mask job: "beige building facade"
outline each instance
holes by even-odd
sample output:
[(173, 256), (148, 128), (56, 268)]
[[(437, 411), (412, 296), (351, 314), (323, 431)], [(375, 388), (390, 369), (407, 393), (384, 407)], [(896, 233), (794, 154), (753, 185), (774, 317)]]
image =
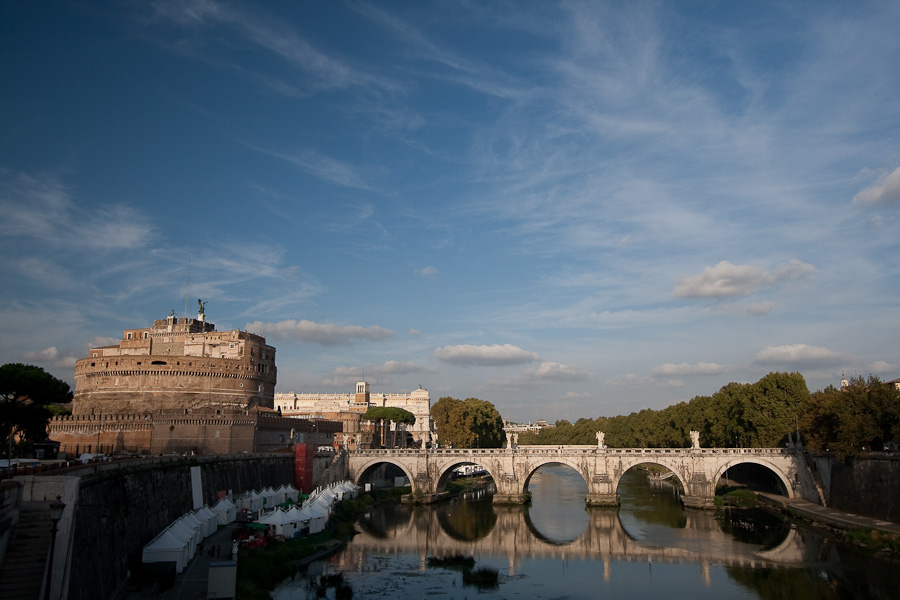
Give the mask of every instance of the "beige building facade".
[[(355, 391), (351, 393), (276, 393), (274, 399), (274, 407), (284, 416), (317, 419), (341, 420), (344, 424), (343, 434), (347, 434), (346, 444), (353, 446), (355, 439), (366, 439), (355, 434), (364, 430), (371, 432), (371, 428), (359, 418), (371, 407), (390, 407), (406, 409), (416, 417), (415, 425), (399, 425), (399, 431), (404, 431), (410, 434), (414, 443), (423, 445), (431, 440), (430, 395), (427, 390), (421, 388), (408, 393), (393, 393), (371, 392), (369, 383), (362, 381), (356, 384)], [(343, 438), (337, 433), (336, 442), (341, 443)]]

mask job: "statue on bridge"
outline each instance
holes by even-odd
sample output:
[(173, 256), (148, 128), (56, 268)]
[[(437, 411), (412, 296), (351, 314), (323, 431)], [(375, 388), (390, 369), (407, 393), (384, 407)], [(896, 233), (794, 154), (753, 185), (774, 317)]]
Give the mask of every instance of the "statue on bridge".
[(699, 449), (700, 447), (699, 435), (700, 435), (699, 431), (694, 431), (690, 431), (690, 435), (692, 443), (692, 449)]
[(596, 432), (596, 436), (598, 443), (598, 448), (601, 449), (606, 449), (607, 447), (605, 443), (605, 433), (601, 431), (597, 431), (599, 432)]

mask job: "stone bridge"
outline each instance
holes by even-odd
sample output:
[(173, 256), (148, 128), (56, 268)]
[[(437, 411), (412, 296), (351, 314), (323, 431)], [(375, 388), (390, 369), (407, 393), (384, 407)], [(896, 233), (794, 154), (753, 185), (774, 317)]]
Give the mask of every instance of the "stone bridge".
[(349, 453), (350, 478), (361, 486), (373, 471), (386, 463), (400, 468), (410, 479), (413, 496), (426, 502), (436, 499), (442, 495), (454, 469), (465, 464), (482, 465), (494, 480), (497, 490), (493, 501), (497, 504), (522, 504), (529, 500), (528, 482), (537, 469), (546, 464), (565, 464), (579, 472), (588, 486), (587, 504), (594, 506), (614, 506), (618, 504), (617, 488), (620, 479), (626, 471), (640, 464), (655, 464), (669, 469), (681, 485), (684, 506), (706, 508), (713, 506), (716, 484), (727, 470), (738, 465), (753, 464), (766, 468), (777, 477), (783, 488), (782, 493), (789, 497), (800, 497), (822, 504), (818, 486), (806, 463), (801, 449), (787, 448), (650, 448), (636, 449), (604, 448), (597, 446), (514, 446), (501, 449), (399, 449), (357, 450)]

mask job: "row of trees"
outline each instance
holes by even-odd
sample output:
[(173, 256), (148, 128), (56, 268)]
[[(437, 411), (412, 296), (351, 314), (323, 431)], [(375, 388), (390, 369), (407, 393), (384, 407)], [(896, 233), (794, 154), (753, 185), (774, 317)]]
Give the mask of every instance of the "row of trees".
[(69, 385), (46, 372), (40, 367), (18, 363), (9, 363), (0, 367), (0, 433), (3, 437), (3, 447), (8, 458), (12, 458), (14, 442), (16, 446), (21, 446), (22, 455), (32, 442), (47, 439), (46, 427), (48, 419), (59, 412), (54, 410), (54, 405), (68, 403), (72, 397)]
[(557, 421), (556, 427), (519, 435), (519, 444), (594, 444), (596, 431), (605, 431), (605, 442), (612, 447), (689, 447), (691, 430), (699, 431), (702, 445), (709, 447), (775, 447), (784, 445), (791, 433), (802, 434), (804, 442), (811, 449), (836, 451), (840, 456), (856, 455), (870, 448), (880, 450), (887, 440), (900, 440), (900, 390), (873, 377), (853, 379), (846, 388), (832, 388), (811, 394), (801, 373), (770, 373), (755, 383), (729, 383), (711, 396), (701, 396), (658, 410), (647, 409), (627, 415), (613, 417), (583, 418), (575, 422)]
[(504, 441), (503, 422), (499, 413), (491, 402), (470, 398), (460, 400), (449, 397), (441, 397), (431, 408), (431, 414), (440, 445), (461, 448), (500, 448)]
[(892, 384), (882, 382), (876, 377), (870, 375), (868, 379), (860, 377), (850, 379), (845, 387), (837, 388), (830, 386), (811, 395), (808, 410), (801, 420), (801, 425), (808, 433), (808, 442), (811, 447), (831, 450), (842, 456), (854, 455), (867, 450), (882, 450), (886, 444), (900, 441), (900, 390)]

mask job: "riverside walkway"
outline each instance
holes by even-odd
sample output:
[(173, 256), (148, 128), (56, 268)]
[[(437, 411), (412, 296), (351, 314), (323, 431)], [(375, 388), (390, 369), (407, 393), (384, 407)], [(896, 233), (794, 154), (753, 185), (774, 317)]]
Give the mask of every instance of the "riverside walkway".
[(771, 506), (775, 506), (785, 511), (792, 512), (816, 522), (829, 525), (846, 530), (869, 528), (896, 535), (900, 535), (900, 524), (853, 514), (822, 506), (801, 498), (793, 498), (767, 493), (759, 492), (758, 496), (763, 503)]

